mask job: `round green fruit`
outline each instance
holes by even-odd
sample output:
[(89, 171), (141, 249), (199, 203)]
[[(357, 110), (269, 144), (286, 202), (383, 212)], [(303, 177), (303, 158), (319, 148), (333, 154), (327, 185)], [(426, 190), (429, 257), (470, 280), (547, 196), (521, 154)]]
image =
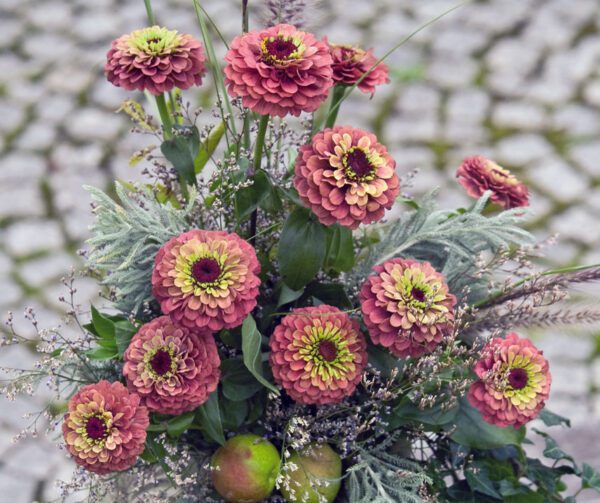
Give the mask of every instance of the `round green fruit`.
[(321, 503), (325, 501), (332, 503), (335, 499), (341, 487), (342, 465), (340, 457), (327, 443), (312, 443), (301, 451), (292, 453), (287, 462), (296, 465), (297, 469), (293, 470), (284, 468), (284, 481), (280, 490), (287, 503)]
[(231, 503), (258, 503), (269, 497), (274, 488), (280, 469), (280, 453), (270, 442), (259, 436), (252, 434), (242, 434), (230, 439), (213, 454), (211, 461), (211, 475), (213, 484), (217, 492), (227, 501)]

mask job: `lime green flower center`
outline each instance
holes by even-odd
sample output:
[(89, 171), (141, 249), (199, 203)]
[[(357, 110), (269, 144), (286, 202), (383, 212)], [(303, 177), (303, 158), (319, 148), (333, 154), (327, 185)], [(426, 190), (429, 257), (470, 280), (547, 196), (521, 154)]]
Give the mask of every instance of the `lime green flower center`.
[(344, 156), (342, 160), (342, 163), (345, 168), (345, 174), (348, 179), (360, 181), (369, 181), (374, 180), (376, 168), (373, 163), (372, 157), (367, 150), (353, 145)]
[(176, 354), (174, 348), (167, 346), (164, 347), (154, 348), (146, 354), (144, 359), (145, 367), (149, 374), (156, 380), (164, 380), (170, 378), (176, 373), (178, 365)]
[(265, 37), (261, 42), (261, 49), (264, 61), (270, 64), (281, 64), (292, 60), (299, 59), (302, 55), (305, 48), (300, 39), (295, 37), (288, 37), (284, 35), (279, 35), (276, 37)]
[(106, 411), (98, 412), (85, 414), (83, 417), (82, 426), (77, 429), (76, 431), (87, 444), (103, 447), (110, 432), (110, 425), (112, 421), (112, 414)]
[(343, 335), (339, 328), (329, 321), (325, 325), (319, 324), (307, 328), (300, 342), (302, 345), (299, 349), (299, 353), (307, 364), (306, 369), (310, 371), (312, 377), (318, 377), (326, 383), (334, 379), (341, 379), (353, 369), (355, 356), (349, 349), (349, 342)]
[(176, 30), (169, 30), (165, 28), (157, 26), (153, 26), (132, 32), (130, 42), (132, 47), (146, 54), (157, 56), (169, 52), (173, 49), (180, 46), (181, 42), (181, 37)]
[(501, 390), (504, 396), (510, 400), (516, 406), (526, 404), (535, 399), (541, 387), (544, 376), (537, 364), (526, 357), (521, 355), (514, 355), (500, 370), (495, 385), (496, 389)]
[(424, 311), (433, 303), (441, 299), (436, 296), (439, 286), (437, 283), (432, 284), (427, 282), (425, 276), (422, 271), (411, 269), (406, 269), (403, 274), (396, 283), (396, 289), (401, 295), (404, 304), (418, 311)]

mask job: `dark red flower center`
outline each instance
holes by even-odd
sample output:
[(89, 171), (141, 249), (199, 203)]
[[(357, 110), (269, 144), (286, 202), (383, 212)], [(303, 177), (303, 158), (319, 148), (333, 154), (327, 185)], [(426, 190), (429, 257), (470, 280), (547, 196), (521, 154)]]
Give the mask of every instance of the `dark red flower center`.
[(349, 152), (346, 156), (345, 161), (346, 166), (355, 174), (357, 178), (361, 178), (365, 177), (369, 175), (373, 172), (373, 167), (370, 162), (366, 154), (363, 150), (359, 148), (355, 148)]
[(158, 38), (154, 37), (156, 38), (151, 38), (147, 40), (147, 43), (151, 44), (154, 43), (158, 43), (162, 40), (159, 38)]
[(162, 350), (158, 350), (150, 360), (150, 364), (155, 373), (162, 376), (171, 370), (172, 362), (172, 358), (169, 352), (161, 349)]
[(284, 61), (290, 57), (297, 50), (297, 46), (293, 42), (293, 41), (280, 38), (275, 38), (277, 39), (267, 41), (264, 46), (267, 52), (273, 59), (277, 60)]
[(420, 302), (424, 302), (426, 299), (426, 295), (424, 291), (420, 288), (416, 287), (413, 287), (411, 291), (411, 295), (416, 301)]
[(516, 390), (520, 390), (526, 386), (528, 382), (528, 376), (526, 371), (522, 368), (512, 368), (509, 373), (508, 377), (508, 381), (511, 387)]
[(337, 348), (335, 344), (331, 341), (324, 341), (319, 344), (318, 349), (319, 353), (325, 361), (330, 362), (336, 359), (337, 355)]
[(95, 416), (92, 416), (88, 418), (86, 425), (86, 432), (88, 437), (94, 440), (98, 440), (103, 438), (108, 434), (105, 421)]
[(215, 259), (209, 258), (203, 258), (196, 261), (192, 266), (191, 272), (194, 279), (200, 283), (211, 283), (218, 279), (221, 273), (221, 267)]

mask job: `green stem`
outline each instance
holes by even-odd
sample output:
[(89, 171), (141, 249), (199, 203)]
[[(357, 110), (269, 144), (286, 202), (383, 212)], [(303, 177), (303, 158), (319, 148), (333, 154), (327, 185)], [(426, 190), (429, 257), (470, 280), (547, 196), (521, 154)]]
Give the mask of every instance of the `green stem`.
[(600, 263), (594, 263), (596, 264), (573, 266), (548, 270), (541, 273), (530, 275), (517, 282), (507, 291), (498, 291), (488, 297), (477, 302), (472, 307), (479, 308), (486, 307), (487, 305), (492, 303), (499, 298), (513, 290), (538, 277), (542, 277), (567, 273), (577, 272), (600, 267)]
[(171, 139), (172, 137), (172, 119), (165, 100), (164, 94), (156, 96), (156, 102), (159, 113), (164, 130), (164, 135), (166, 140)]
[(156, 20), (155, 18), (150, 0), (144, 0), (145, 7), (146, 9), (147, 15), (150, 25), (154, 25), (156, 24)]
[(332, 99), (329, 111), (327, 117), (325, 125), (326, 128), (332, 128), (335, 124), (340, 107), (341, 103), (343, 100), (345, 92), (345, 87), (341, 85), (335, 85), (332, 95)]
[[(259, 128), (257, 134), (254, 152), (252, 175), (253, 176), (260, 170), (265, 140), (269, 119), (268, 114), (260, 117)], [(256, 209), (251, 213), (250, 228), (250, 240), (251, 244), (254, 244), (256, 235), (258, 210)]]
[(260, 119), (258, 131), (254, 151), (253, 168), (254, 174), (260, 169), (262, 160), (262, 154), (264, 146), (267, 128), (269, 120), (269, 115), (263, 115)]

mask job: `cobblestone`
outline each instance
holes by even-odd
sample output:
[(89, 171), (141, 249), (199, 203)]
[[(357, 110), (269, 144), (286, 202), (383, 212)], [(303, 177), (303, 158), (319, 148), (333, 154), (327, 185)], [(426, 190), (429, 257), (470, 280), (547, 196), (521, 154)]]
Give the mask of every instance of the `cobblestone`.
[[(532, 187), (532, 207), (540, 236), (561, 230), (564, 240), (549, 252), (555, 265), (584, 260), (600, 262), (600, 231), (597, 224), (600, 213), (600, 115), (600, 32), (600, 6), (596, 0), (566, 0), (474, 1), (421, 32), (388, 58), (393, 84), (378, 91), (373, 99), (359, 95), (339, 115), (344, 121), (377, 124), (403, 175), (419, 168), (413, 186), (404, 190), (415, 195), (440, 185), (442, 204), (463, 205), (469, 202), (453, 178), (458, 164), (466, 155), (484, 154), (513, 170)], [(113, 177), (137, 179), (140, 169), (127, 166), (129, 155), (148, 139), (124, 134), (132, 126), (126, 117), (113, 113), (130, 94), (107, 84), (102, 77), (102, 64), (111, 39), (146, 23), (141, 0), (58, 1), (2, 0), (0, 11), (0, 75), (9, 76), (0, 83), (0, 309), (19, 312), (32, 303), (44, 323), (55, 324), (64, 307), (57, 299), (65, 290), (56, 279), (79, 261), (73, 251), (88, 237), (92, 216), (82, 183), (106, 187)], [(574, 418), (575, 429), (560, 436), (563, 447), (600, 467), (599, 457), (582, 438), (597, 430), (589, 426), (590, 417), (600, 418), (600, 359), (587, 364), (593, 343), (583, 334), (549, 333), (537, 339), (551, 362), (555, 391), (548, 407)], [(309, 27), (333, 41), (364, 44), (382, 54), (401, 38), (455, 4), (452, 0), (408, 0), (401, 6), (394, 0), (367, 2), (340, 0), (323, 3), (323, 12), (310, 12)], [(51, 481), (68, 477), (72, 465), (49, 442), (10, 446), (6, 440), (21, 427), (20, 415), (39, 405), (28, 400), (0, 405), (0, 455), (9, 464), (0, 465), (0, 499), (18, 503), (41, 495), (48, 500), (58, 494)], [(199, 34), (188, 0), (167, 0), (154, 6), (158, 18), (179, 30)], [(240, 29), (235, 0), (207, 0), (204, 5), (229, 39)], [(98, 285), (91, 279), (77, 280), (78, 302), (84, 304), (98, 295)], [(11, 354), (16, 364), (31, 365), (31, 353)], [(18, 328), (33, 333), (22, 320)], [(216, 44), (219, 55), (225, 50), (222, 44)], [(256, 11), (251, 22), (259, 22)]]

